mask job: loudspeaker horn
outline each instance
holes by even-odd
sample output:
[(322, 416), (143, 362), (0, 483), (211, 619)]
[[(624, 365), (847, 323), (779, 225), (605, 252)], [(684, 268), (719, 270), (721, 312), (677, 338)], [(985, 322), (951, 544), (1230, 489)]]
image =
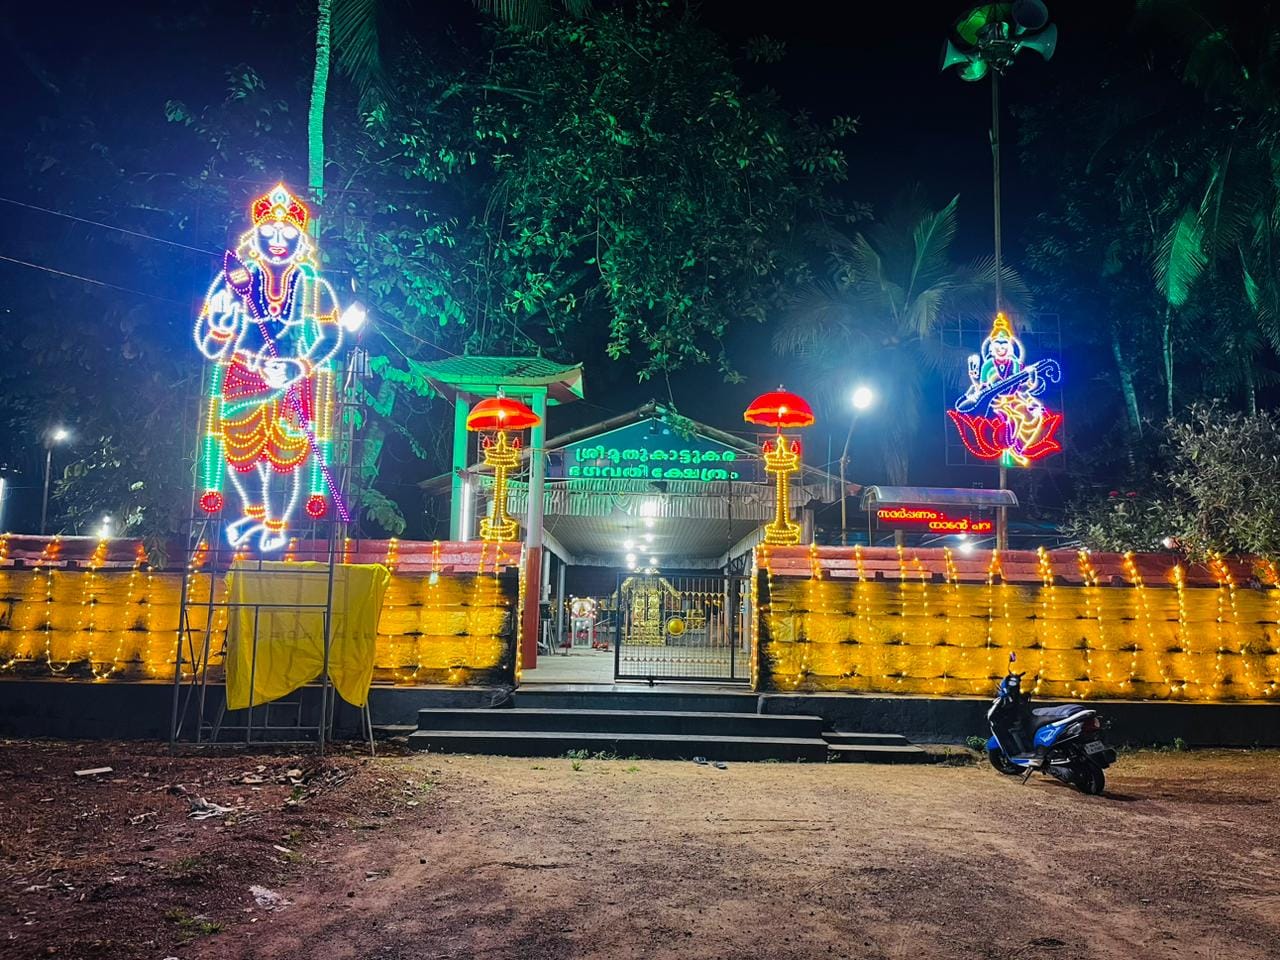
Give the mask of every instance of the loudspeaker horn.
[(976, 52), (967, 52), (956, 45), (949, 37), (944, 43), (940, 59), (940, 72), (958, 66), (962, 68), (960, 72), (962, 78), (968, 80), (978, 80), (986, 73), (986, 64), (978, 58)]
[(1055, 24), (1050, 24), (1035, 35), (1022, 38), (1019, 42), (1019, 49), (1030, 49), (1042, 56), (1046, 60), (1050, 60), (1055, 51), (1058, 37), (1058, 31)]
[(1023, 32), (1035, 32), (1046, 26), (1049, 16), (1045, 3), (1040, 0), (1016, 0), (1012, 6), (1011, 14), (1014, 22)]

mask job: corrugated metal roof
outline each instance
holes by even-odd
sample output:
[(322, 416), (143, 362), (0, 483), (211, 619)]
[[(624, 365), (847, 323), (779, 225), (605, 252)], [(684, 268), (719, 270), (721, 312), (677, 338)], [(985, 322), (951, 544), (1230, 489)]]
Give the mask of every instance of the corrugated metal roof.
[(863, 509), (872, 503), (883, 504), (958, 505), (982, 507), (1018, 506), (1018, 501), (1013, 491), (1009, 490), (970, 488), (944, 488), (897, 486), (877, 486), (864, 487), (862, 498)]

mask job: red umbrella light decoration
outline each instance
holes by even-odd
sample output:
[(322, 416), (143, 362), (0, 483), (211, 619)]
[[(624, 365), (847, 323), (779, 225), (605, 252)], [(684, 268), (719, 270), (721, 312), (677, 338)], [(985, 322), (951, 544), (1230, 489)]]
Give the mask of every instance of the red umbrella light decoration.
[(507, 512), (507, 488), (508, 472), (518, 467), (520, 442), (518, 437), (508, 443), (507, 431), (520, 431), (538, 424), (542, 420), (534, 411), (521, 402), (500, 395), (480, 401), (468, 414), (466, 425), (467, 431), (496, 434), (496, 440), (486, 436), (482, 441), (484, 463), (494, 469), (494, 488), (490, 516), (480, 520), (480, 539), (489, 542), (510, 541), (516, 539), (518, 524)]
[(800, 525), (791, 520), (789, 478), (800, 467), (800, 450), (798, 442), (789, 440), (782, 434), (783, 428), (798, 428), (812, 425), (816, 420), (808, 403), (801, 397), (780, 387), (778, 390), (762, 394), (753, 401), (744, 413), (744, 421), (758, 425), (776, 427), (777, 439), (765, 441), (762, 449), (766, 472), (774, 474), (776, 483), (775, 518), (765, 529), (764, 542), (770, 545), (783, 546), (799, 544), (801, 534)]

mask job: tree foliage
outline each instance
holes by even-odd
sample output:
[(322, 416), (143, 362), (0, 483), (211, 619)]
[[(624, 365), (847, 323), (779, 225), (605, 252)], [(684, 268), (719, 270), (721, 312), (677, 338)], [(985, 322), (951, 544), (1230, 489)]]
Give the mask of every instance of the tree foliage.
[(1218, 552), (1280, 557), (1280, 502), (1273, 494), (1280, 481), (1280, 418), (1268, 412), (1249, 414), (1228, 411), (1217, 405), (1195, 405), (1179, 420), (1167, 424), (1167, 444), (1162, 454), (1163, 465), (1140, 490), (1121, 493), (1114, 491), (1104, 500), (1088, 500), (1077, 506), (1067, 527), (1092, 549), (1137, 550), (1175, 547), (1196, 560)]

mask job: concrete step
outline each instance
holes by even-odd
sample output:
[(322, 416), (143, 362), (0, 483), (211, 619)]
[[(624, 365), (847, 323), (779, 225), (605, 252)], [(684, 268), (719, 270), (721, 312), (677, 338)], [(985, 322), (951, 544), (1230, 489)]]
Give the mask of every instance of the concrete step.
[(664, 685), (656, 688), (562, 684), (538, 688), (533, 685), (523, 685), (513, 693), (514, 705), (519, 708), (684, 712), (757, 713), (758, 696), (748, 691), (707, 690), (696, 685)]
[(373, 724), (373, 731), (376, 739), (390, 739), (406, 737), (416, 731), (417, 727), (409, 724)]
[(849, 732), (839, 731), (824, 731), (822, 735), (828, 742), (834, 745), (909, 745), (907, 738), (901, 734)]
[(934, 756), (919, 747), (909, 744), (902, 745), (896, 744), (883, 745), (867, 744), (829, 744), (829, 759), (834, 761), (894, 764), (930, 763), (934, 761)]
[(659, 759), (691, 759), (699, 755), (714, 760), (739, 762), (769, 760), (825, 762), (829, 745), (819, 738), (780, 738), (639, 733), (564, 731), (419, 730), (408, 737), (410, 748), (440, 752), (487, 754), (529, 757), (558, 757), (572, 751), (602, 752), (624, 758), (632, 756)]
[(823, 721), (820, 717), (799, 715), (773, 716), (750, 713), (722, 713), (699, 711), (685, 711), (528, 708), (518, 707), (506, 709), (423, 709), (418, 712), (418, 728), (436, 730), (579, 732), (690, 735), (780, 738), (818, 738), (822, 736)]

